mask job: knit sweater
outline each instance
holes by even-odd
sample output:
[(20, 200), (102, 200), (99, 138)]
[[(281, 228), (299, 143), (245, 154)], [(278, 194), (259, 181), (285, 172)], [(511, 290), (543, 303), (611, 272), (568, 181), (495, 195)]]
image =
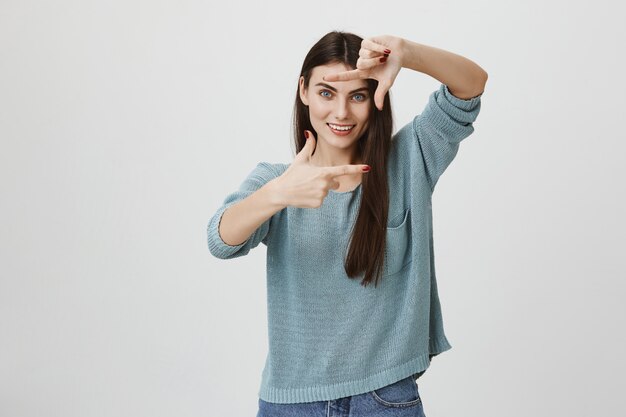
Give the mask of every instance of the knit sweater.
[(251, 171), (237, 190), (228, 195), (210, 220), (207, 229), (209, 250), (216, 258), (229, 259), (244, 256), (261, 243), (266, 244), (266, 274), (269, 347), (258, 394), (264, 401), (278, 403), (300, 403), (334, 399), (369, 392), (412, 375), (420, 375), (429, 367), (432, 357), (452, 347), (445, 335), (435, 272), (432, 217), (432, 193), (439, 178), (455, 157), (461, 141), (473, 132), (473, 124), (480, 110), (481, 95), (465, 100), (452, 95), (444, 83), (430, 95), (424, 110), (394, 134), (388, 162), (389, 206), (383, 273), (377, 287), (360, 285), (363, 276), (351, 280), (343, 269), (349, 237), (360, 206), (362, 191), (361, 183), (351, 191), (338, 192), (331, 189), (319, 208), (286, 207), (267, 220), (243, 244), (232, 246), (221, 240), (218, 229), (222, 214), (230, 206), (247, 197), (288, 168), (289, 164), (261, 162)]

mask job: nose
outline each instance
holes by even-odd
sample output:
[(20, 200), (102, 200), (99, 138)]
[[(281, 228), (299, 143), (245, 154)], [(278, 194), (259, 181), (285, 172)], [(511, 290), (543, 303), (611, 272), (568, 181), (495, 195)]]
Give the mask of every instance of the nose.
[(346, 118), (349, 112), (349, 104), (347, 99), (342, 97), (341, 97), (335, 102), (337, 103), (335, 111), (336, 117), (338, 120), (342, 120)]

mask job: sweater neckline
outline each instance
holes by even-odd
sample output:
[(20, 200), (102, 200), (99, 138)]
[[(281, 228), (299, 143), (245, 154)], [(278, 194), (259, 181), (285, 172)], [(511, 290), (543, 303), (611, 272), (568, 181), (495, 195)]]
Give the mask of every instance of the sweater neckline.
[(333, 190), (334, 189), (329, 189), (329, 196), (330, 194), (341, 195), (349, 195), (354, 193), (361, 189), (362, 182), (355, 187), (355, 188), (351, 190), (341, 192)]

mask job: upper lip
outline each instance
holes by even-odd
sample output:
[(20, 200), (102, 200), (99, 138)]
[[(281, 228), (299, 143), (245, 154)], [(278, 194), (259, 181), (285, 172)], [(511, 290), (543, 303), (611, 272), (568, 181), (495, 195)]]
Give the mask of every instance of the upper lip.
[(346, 126), (352, 126), (355, 124), (340, 124), (331, 122), (327, 122), (330, 124), (334, 124), (333, 125), (345, 127)]

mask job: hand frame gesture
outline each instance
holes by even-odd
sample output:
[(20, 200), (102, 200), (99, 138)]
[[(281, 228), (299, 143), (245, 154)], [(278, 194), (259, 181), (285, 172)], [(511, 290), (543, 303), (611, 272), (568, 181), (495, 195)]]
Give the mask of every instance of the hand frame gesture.
[(346, 81), (358, 79), (374, 79), (378, 81), (378, 85), (374, 97), (375, 104), (378, 109), (382, 111), (385, 96), (393, 84), (397, 75), (402, 67), (402, 45), (403, 39), (398, 37), (387, 35), (384, 35), (363, 39), (359, 53), (359, 58), (357, 62), (357, 69), (327, 75), (322, 78), (326, 81)]

